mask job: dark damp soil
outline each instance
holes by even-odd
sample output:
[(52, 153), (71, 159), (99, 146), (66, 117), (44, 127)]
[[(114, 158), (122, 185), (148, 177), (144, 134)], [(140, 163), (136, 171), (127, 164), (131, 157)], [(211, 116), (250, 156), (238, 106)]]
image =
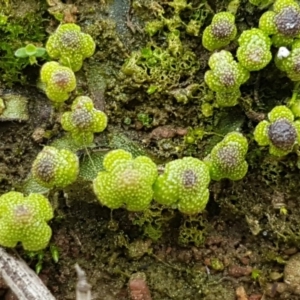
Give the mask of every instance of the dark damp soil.
[[(130, 299), (128, 283), (133, 273), (143, 272), (153, 300), (192, 300), (196, 299), (213, 300), (242, 300), (299, 299), (299, 286), (290, 287), (285, 283), (283, 273), (286, 262), (300, 250), (299, 172), (296, 153), (281, 159), (275, 159), (269, 155), (267, 150), (259, 148), (253, 140), (253, 129), (261, 117), (267, 114), (273, 106), (284, 103), (291, 94), (292, 84), (278, 72), (272, 64), (258, 74), (254, 74), (242, 90), (243, 99), (237, 107), (213, 110), (213, 114), (205, 117), (200, 108), (207, 92), (203, 87), (197, 96), (186, 104), (177, 102), (172, 95), (176, 89), (191, 83), (203, 85), (203, 77), (210, 54), (201, 46), (201, 31), (198, 37), (182, 34), (182, 43), (195, 53), (200, 62), (199, 69), (185, 78), (169, 93), (162, 91), (157, 95), (148, 94), (145, 86), (117, 77), (122, 65), (132, 52), (144, 47), (150, 42), (165, 48), (163, 31), (159, 37), (150, 38), (143, 31), (146, 22), (157, 18), (158, 12), (163, 7), (165, 18), (172, 18), (174, 12), (165, 1), (142, 0), (138, 1), (79, 1), (50, 1), (52, 10), (46, 5), (25, 7), (23, 13), (30, 12), (42, 15), (40, 42), (44, 43), (49, 32), (53, 32), (58, 24), (54, 17), (55, 9), (64, 16), (66, 22), (75, 21), (82, 26), (82, 30), (91, 34), (97, 43), (97, 50), (93, 57), (85, 61), (83, 69), (77, 73), (77, 93), (88, 95), (93, 98), (96, 107), (105, 111), (110, 119), (106, 132), (96, 135), (94, 147), (87, 150), (92, 155), (120, 147), (136, 154), (147, 154), (159, 164), (181, 157), (191, 155), (202, 159), (226, 132), (237, 130), (245, 134), (249, 142), (249, 151), (247, 158), (249, 170), (245, 178), (236, 182), (224, 181), (211, 183), (209, 204), (202, 215), (190, 217), (184, 216), (176, 210), (163, 208), (153, 203), (150, 209), (142, 213), (131, 213), (122, 208), (112, 212), (98, 203), (92, 191), (90, 177), (83, 177), (73, 185), (64, 190), (52, 191), (47, 194), (55, 209), (55, 218), (50, 222), (53, 232), (50, 247), (43, 251), (43, 257), (26, 253), (20, 248), (16, 249), (33, 269), (40, 268), (39, 275), (58, 300), (75, 299), (76, 276), (74, 266), (76, 262), (85, 270), (92, 289), (93, 299), (117, 300)], [(19, 71), (28, 77), (26, 83), (13, 81), (12, 88), (8, 82), (3, 81), (1, 95), (21, 95), (27, 99), (29, 119), (24, 121), (10, 120), (0, 122), (0, 194), (13, 190), (31, 192), (30, 188), (24, 188), (34, 158), (43, 147), (62, 137), (64, 133), (59, 122), (60, 113), (70, 105), (71, 100), (59, 111), (53, 109), (48, 99), (36, 86), (39, 66), (28, 67)], [(262, 12), (243, 0), (238, 8), (237, 23), (240, 31), (257, 25), (257, 21)], [(193, 8), (201, 7), (203, 26), (209, 24), (213, 12), (223, 10), (229, 3), (225, 1), (213, 3), (194, 0), (190, 1)], [(18, 1), (7, 1), (12, 17), (17, 18)], [(187, 8), (180, 16), (186, 23), (193, 14)], [(197, 127), (209, 133), (202, 138), (195, 138)], [(50, 249), (58, 249), (59, 261), (54, 262)], [(86, 160), (86, 151), (77, 151), (81, 161)], [(194, 135), (194, 141), (187, 144), (187, 134)], [(4, 300), (6, 291), (0, 288)]]

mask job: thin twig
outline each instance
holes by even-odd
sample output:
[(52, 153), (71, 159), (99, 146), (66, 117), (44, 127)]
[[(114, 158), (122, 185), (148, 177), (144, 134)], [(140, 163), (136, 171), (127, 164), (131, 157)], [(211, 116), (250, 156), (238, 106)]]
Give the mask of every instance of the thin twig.
[(13, 292), (20, 300), (56, 300), (40, 279), (34, 271), (30, 269), (24, 261), (19, 257), (15, 257), (7, 253), (4, 249), (0, 247), (0, 274)]

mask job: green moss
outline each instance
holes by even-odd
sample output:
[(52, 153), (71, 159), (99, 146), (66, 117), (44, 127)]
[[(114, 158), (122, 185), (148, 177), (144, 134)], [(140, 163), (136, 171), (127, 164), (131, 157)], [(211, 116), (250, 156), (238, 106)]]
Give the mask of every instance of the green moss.
[(189, 127), (188, 130), (188, 131), (184, 138), (184, 142), (187, 144), (195, 144), (198, 142), (196, 141), (202, 140), (203, 136), (205, 135), (205, 131), (201, 128), (193, 128)]
[(21, 1), (17, 4), (10, 3), (7, 5), (2, 5), (0, 11), (0, 33), (1, 37), (0, 44), (0, 53), (1, 59), (0, 61), (1, 79), (6, 85), (11, 86), (15, 83), (27, 83), (27, 74), (22, 70), (30, 64), (29, 60), (25, 58), (17, 58), (14, 54), (17, 49), (22, 47), (29, 42), (41, 47), (45, 41), (47, 35), (45, 25), (45, 21), (43, 14), (46, 9), (46, 4), (39, 1), (28, 0), (30, 1)]
[(212, 258), (211, 261), (211, 266), (213, 270), (220, 271), (224, 270), (224, 264), (217, 258)]
[(169, 227), (169, 223), (174, 216), (174, 210), (167, 210), (161, 206), (153, 204), (150, 208), (143, 211), (144, 212), (136, 213), (132, 218), (132, 223), (139, 226), (142, 230), (144, 236), (149, 238), (153, 241), (157, 241), (161, 238), (163, 234), (165, 229)]
[(137, 119), (141, 122), (143, 126), (147, 128), (150, 127), (151, 127), (152, 119), (148, 114), (143, 113), (139, 113), (137, 116)]
[(170, 87), (177, 86), (180, 80), (186, 76), (193, 76), (200, 68), (199, 62), (195, 54), (180, 43), (179, 31), (175, 31), (168, 34), (168, 48), (166, 49), (151, 44), (147, 47), (140, 50), (132, 52), (130, 56), (123, 65), (121, 70), (120, 79), (124, 77), (130, 78), (133, 82), (130, 88), (141, 87), (149, 94), (163, 94), (167, 92)]
[(196, 94), (200, 87), (200, 85), (196, 83), (192, 84), (191, 84), (184, 88), (180, 88), (170, 91), (170, 94), (180, 103), (186, 104), (191, 100), (197, 97), (193, 96)]
[(33, 177), (31, 173), (22, 183), (21, 187), (19, 189), (22, 193), (27, 194), (35, 193), (44, 194), (49, 193), (50, 189), (40, 185)]
[(205, 217), (201, 215), (197, 215), (199, 216), (189, 217), (184, 219), (182, 224), (179, 229), (179, 233), (178, 240), (179, 244), (186, 246), (193, 244), (197, 247), (201, 246), (204, 242), (207, 229), (207, 222)]

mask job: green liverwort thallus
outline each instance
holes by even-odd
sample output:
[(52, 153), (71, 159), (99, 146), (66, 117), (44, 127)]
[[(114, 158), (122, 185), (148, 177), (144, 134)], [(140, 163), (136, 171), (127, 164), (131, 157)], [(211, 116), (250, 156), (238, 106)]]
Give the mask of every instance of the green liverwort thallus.
[(125, 205), (128, 211), (141, 211), (148, 208), (153, 197), (153, 192), (152, 187), (157, 177), (157, 167), (151, 159), (145, 156), (138, 156), (137, 158), (133, 159), (130, 153), (120, 149), (109, 152), (105, 157), (103, 163), (105, 170), (98, 173), (97, 177), (94, 181), (93, 185), (95, 194), (102, 204), (112, 209), (116, 209)]
[(92, 99), (86, 96), (79, 96), (73, 101), (71, 108), (71, 112), (65, 112), (62, 116), (61, 122), (63, 129), (70, 132), (73, 139), (77, 144), (82, 145), (87, 145), (93, 142), (94, 137), (94, 133), (101, 132), (106, 128), (107, 124), (107, 117), (105, 113), (99, 110), (95, 109)]
[(176, 207), (183, 213), (191, 215), (192, 214), (196, 214), (202, 212), (205, 208), (209, 198), (209, 192), (208, 187), (210, 180), (209, 170), (205, 163), (193, 157), (185, 157), (185, 158), (172, 161), (167, 163), (163, 174), (159, 176), (154, 185), (154, 198), (158, 203), (170, 206)]
[(0, 245), (7, 247), (15, 247), (19, 241), (22, 243), (24, 249), (30, 251), (37, 251), (46, 248), (48, 244), (52, 234), (51, 228), (47, 224), (53, 217), (53, 210), (47, 198), (39, 194), (31, 194), (26, 197), (21, 193), (12, 191), (2, 195), (0, 198)]
[(294, 116), (291, 110), (285, 106), (277, 106), (271, 110), (271, 111), (268, 115), (268, 120), (261, 121), (256, 127), (254, 133), (254, 138), (260, 146), (269, 146), (269, 150), (270, 154), (281, 157), (286, 155), (292, 151), (295, 145), (300, 142), (300, 121), (294, 121)]
[(41, 185), (48, 188), (63, 188), (75, 181), (79, 172), (79, 163), (78, 158), (75, 154), (68, 150), (64, 149), (60, 150), (50, 146), (46, 146), (37, 156), (33, 163), (32, 168), (32, 174), (34, 179)]
[(61, 64), (65, 66), (69, 67), (75, 72), (81, 69), (84, 59), (89, 57), (93, 55), (95, 51), (95, 43), (91, 36), (82, 32), (80, 27), (78, 25), (69, 23), (70, 24), (63, 24), (58, 27), (54, 34), (51, 35), (48, 40), (46, 45), (46, 49), (50, 57), (54, 59), (58, 59)]
[(76, 79), (74, 73), (70, 68), (63, 66), (56, 62), (47, 62), (42, 66), (41, 71), (41, 80), (45, 85), (45, 91), (47, 96), (50, 100), (54, 102), (59, 103), (66, 101), (69, 97), (70, 92), (72, 92), (76, 87)]
[(216, 145), (212, 150), (210, 154), (206, 157), (205, 161), (209, 168), (210, 172), (211, 179), (216, 180), (220, 180), (224, 178), (232, 180), (239, 180), (243, 178), (246, 174), (248, 170), (248, 165), (245, 159), (246, 154), (248, 150), (248, 144), (247, 140), (241, 133), (235, 132), (231, 132), (225, 136), (223, 140)]

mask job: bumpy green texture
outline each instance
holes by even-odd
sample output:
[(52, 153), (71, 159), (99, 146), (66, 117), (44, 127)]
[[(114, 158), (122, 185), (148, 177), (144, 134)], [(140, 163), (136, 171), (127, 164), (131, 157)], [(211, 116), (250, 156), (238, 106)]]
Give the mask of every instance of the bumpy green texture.
[(153, 192), (152, 187), (157, 177), (157, 168), (150, 158), (143, 156), (138, 156), (137, 158), (133, 159), (130, 153), (120, 149), (109, 152), (104, 158), (103, 165), (106, 171), (99, 172), (93, 184), (95, 194), (102, 204), (112, 209), (117, 209), (125, 204), (128, 211), (141, 211), (147, 209), (153, 197)]
[(59, 26), (53, 35), (50, 36), (46, 44), (46, 49), (50, 57), (54, 59), (58, 59), (61, 64), (70, 68), (75, 72), (81, 69), (84, 59), (89, 57), (93, 55), (95, 51), (95, 43), (91, 36), (82, 32), (80, 27), (78, 25), (69, 23), (70, 24), (64, 24)]
[(69, 97), (69, 93), (76, 88), (76, 80), (75, 76), (73, 72), (70, 68), (63, 66), (56, 62), (47, 62), (42, 66), (41, 71), (41, 80), (45, 85), (45, 91), (47, 96), (51, 101), (60, 103), (66, 101)]
[(254, 29), (247, 30), (242, 33), (238, 40), (239, 44), (237, 51), (237, 57), (240, 64), (249, 71), (257, 71), (262, 69), (270, 62), (272, 58), (272, 54), (270, 50), (271, 46), (271, 41), (269, 37), (261, 30), (256, 28), (252, 28)]
[(209, 59), (208, 64), (211, 69), (205, 73), (205, 81), (211, 90), (218, 92), (231, 92), (235, 91), (239, 88), (241, 84), (245, 83), (249, 76), (249, 72), (244, 68), (239, 63), (235, 61), (231, 53), (227, 51), (223, 50), (222, 51), (212, 54)]
[(211, 25), (205, 28), (202, 38), (202, 43), (204, 47), (210, 51), (216, 50), (228, 45), (235, 38), (237, 33), (237, 29), (235, 25), (235, 19), (234, 15), (229, 12), (221, 12), (214, 15)]
[(209, 88), (217, 93), (216, 98), (217, 104), (220, 106), (233, 106), (237, 104), (237, 100), (240, 95), (239, 89), (241, 85), (247, 81), (250, 75), (249, 71), (243, 67), (240, 63), (236, 62), (230, 52), (223, 50), (222, 51), (212, 54), (209, 60), (208, 64), (211, 69), (206, 72), (204, 77), (205, 81)]
[(79, 164), (78, 157), (73, 153), (65, 149), (59, 150), (55, 148), (50, 146), (46, 146), (37, 156), (33, 163), (32, 168), (32, 174), (34, 179), (42, 186), (48, 188), (63, 188), (75, 181), (79, 172)]
[(164, 20), (153, 20), (155, 21), (147, 22), (145, 25), (145, 32), (149, 34), (151, 36), (155, 35), (159, 30), (163, 29), (164, 25), (165, 25), (163, 21)]
[(277, 66), (281, 71), (286, 72), (287, 77), (288, 77), (293, 81), (300, 81), (300, 41), (296, 40), (292, 45), (292, 48), (289, 55), (286, 57), (280, 57), (276, 56), (275, 61), (276, 66)]
[(36, 251), (44, 249), (47, 246), (52, 234), (51, 228), (46, 223), (53, 218), (53, 210), (47, 198), (39, 194), (31, 194), (25, 198), (22, 193), (16, 192), (8, 192), (0, 197), (0, 245), (6, 247), (15, 247), (19, 241), (22, 243), (24, 249), (30, 251)]
[(285, 106), (276, 106), (268, 115), (269, 121), (265, 120), (260, 122), (256, 127), (254, 133), (254, 138), (260, 146), (269, 146), (269, 151), (272, 155), (281, 157), (286, 155), (292, 151), (295, 144), (298, 144), (300, 141), (300, 121), (294, 121), (294, 116), (291, 110)]
[(139, 51), (133, 51), (129, 57), (122, 66), (120, 76), (128, 82), (124, 91), (123, 94), (126, 95), (128, 87), (134, 88), (144, 88), (148, 95), (161, 92), (166, 93), (171, 89), (174, 89), (182, 79), (192, 76), (199, 70), (200, 65), (199, 60), (195, 53), (186, 49), (182, 44), (179, 38), (179, 31), (174, 31), (167, 35), (168, 48), (164, 49), (154, 45), (144, 48)]
[(224, 139), (213, 148), (209, 156), (204, 159), (209, 168), (210, 172), (211, 179), (216, 180), (220, 180), (226, 178), (232, 180), (239, 180), (243, 178), (246, 174), (248, 170), (248, 165), (245, 160), (245, 156), (248, 150), (248, 144), (247, 140), (241, 133), (235, 132), (231, 132), (224, 137)]
[(277, 47), (291, 45), (294, 39), (300, 36), (300, 9), (299, 5), (296, 1), (290, 0), (277, 0), (273, 6), (273, 11), (268, 11), (264, 13), (261, 17), (259, 21), (259, 28), (267, 34), (272, 36), (272, 44)]
[(73, 101), (71, 108), (71, 112), (65, 112), (62, 117), (61, 122), (63, 129), (70, 132), (72, 137), (77, 144), (82, 145), (87, 145), (93, 142), (94, 133), (101, 132), (106, 128), (107, 124), (107, 117), (105, 113), (99, 110), (95, 110), (92, 99), (86, 96), (79, 96)]
[(154, 199), (159, 203), (165, 205), (177, 207), (182, 213), (191, 215), (192, 214), (196, 214), (202, 212), (205, 208), (209, 198), (209, 192), (208, 187), (210, 180), (209, 170), (205, 163), (196, 158), (186, 157), (185, 158), (172, 161), (166, 164), (165, 170), (163, 174), (159, 176), (154, 185)]

